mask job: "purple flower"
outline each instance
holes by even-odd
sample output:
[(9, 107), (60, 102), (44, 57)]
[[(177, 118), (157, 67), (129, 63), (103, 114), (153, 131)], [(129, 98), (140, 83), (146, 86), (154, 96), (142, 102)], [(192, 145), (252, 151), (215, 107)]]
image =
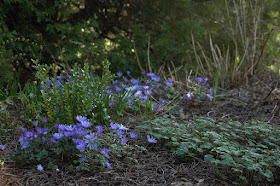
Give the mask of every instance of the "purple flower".
[(78, 138), (73, 138), (72, 141), (75, 142), (73, 143), (77, 145), (78, 144), (82, 143), (83, 140), (82, 140)]
[(52, 83), (52, 80), (48, 79), (47, 80), (46, 79), (47, 83)]
[(35, 132), (34, 131), (34, 136), (33, 134), (34, 139), (37, 139), (39, 136), (39, 134)]
[(209, 79), (208, 78), (204, 78), (204, 82), (207, 82)]
[(157, 143), (157, 140), (155, 138), (151, 137), (148, 135), (147, 134), (147, 138), (150, 143)]
[(152, 77), (156, 75), (153, 73), (148, 73), (146, 74), (148, 77)]
[(101, 126), (97, 126), (95, 127), (97, 131), (97, 135), (101, 135), (102, 133), (104, 128)]
[(118, 129), (117, 131), (117, 135), (120, 136), (124, 134), (124, 132), (123, 131)]
[(87, 121), (84, 121), (81, 123), (83, 127), (87, 128), (91, 126), (93, 124)]
[(123, 77), (123, 80), (126, 82), (128, 82), (128, 79), (125, 77)]
[(213, 96), (209, 94), (207, 94), (207, 96), (211, 101), (213, 98)]
[(74, 131), (72, 131), (72, 135), (74, 135), (76, 137), (81, 137), (86, 135), (87, 133), (88, 132), (82, 129), (83, 128), (79, 128)]
[(115, 104), (116, 103), (110, 102), (109, 105), (110, 108), (112, 108)]
[(108, 149), (104, 147), (105, 148), (100, 148), (100, 150), (101, 154), (102, 154), (106, 157), (108, 157), (109, 150)]
[(37, 127), (39, 122), (38, 120), (34, 120), (36, 121), (32, 121), (33, 125)]
[(117, 72), (118, 77), (121, 77), (123, 74), (121, 72)]
[(145, 95), (148, 96), (152, 95), (152, 91), (150, 90), (144, 90)]
[(62, 78), (62, 76), (57, 76), (57, 80), (61, 80)]
[(138, 137), (138, 135), (132, 132), (130, 132), (130, 137), (133, 139)]
[(25, 128), (21, 127), (22, 132), (25, 133), (27, 130), (27, 128)]
[(138, 80), (134, 79), (132, 79), (129, 81), (133, 84), (138, 84)]
[(173, 79), (170, 78), (163, 83), (167, 84), (165, 85), (169, 87), (173, 86)]
[(76, 118), (81, 124), (83, 121), (87, 121), (87, 118), (79, 115), (79, 116), (76, 117)]
[(70, 131), (74, 131), (76, 129), (76, 125), (72, 126), (73, 125), (66, 125), (65, 128), (65, 130)]
[(144, 100), (148, 100), (148, 96), (146, 95), (144, 96), (139, 97)]
[(42, 128), (42, 134), (46, 135), (46, 134), (50, 132), (52, 130), (49, 128)]
[(187, 99), (191, 99), (192, 93), (190, 90), (186, 95), (185, 93), (185, 95)]
[(58, 142), (55, 137), (53, 137), (49, 140), (54, 144), (58, 144)]
[(211, 86), (207, 83), (206, 86), (207, 88)]
[(47, 139), (48, 138), (42, 137), (42, 142), (44, 143)]
[(127, 71), (127, 75), (130, 75), (131, 73), (131, 71)]
[(87, 161), (87, 157), (86, 156), (81, 158), (79, 159), (84, 162)]
[(61, 83), (58, 81), (56, 81), (56, 83), (55, 88), (58, 89), (61, 87)]
[(110, 124), (112, 129), (114, 130), (120, 127), (119, 126), (118, 124), (115, 124), (111, 122)]
[(41, 172), (43, 171), (43, 168), (41, 164), (40, 164), (38, 165), (37, 166), (37, 170)]
[(111, 169), (112, 168), (111, 165), (108, 160), (105, 160), (105, 164), (107, 165), (107, 168)]
[(79, 150), (81, 151), (79, 152), (83, 152), (85, 149), (85, 141), (81, 140), (80, 142), (79, 140), (79, 144), (75, 147)]
[(48, 119), (48, 117), (44, 117), (42, 118), (43, 122), (45, 122), (46, 123)]
[(22, 134), (21, 134), (19, 138), (19, 142), (22, 143), (26, 141), (27, 140), (28, 140), (26, 136)]
[(54, 126), (55, 129), (58, 128), (59, 124), (55, 123)]
[(121, 138), (121, 144), (126, 144), (128, 140), (125, 138)]
[(140, 73), (143, 75), (145, 75), (147, 73), (144, 71)]
[(127, 98), (127, 104), (130, 106), (134, 105), (133, 104), (133, 98), (131, 97), (129, 98)]
[(116, 92), (120, 92), (122, 89), (120, 87), (116, 86), (115, 85), (115, 90)]
[(91, 133), (91, 134), (85, 136), (86, 140), (85, 138), (85, 143), (87, 143), (87, 147), (90, 149), (96, 149), (97, 147), (97, 145), (95, 141), (97, 138), (97, 136), (95, 136), (95, 133)]
[(128, 86), (127, 85), (122, 83), (122, 88), (127, 88)]
[(143, 96), (143, 94), (141, 90), (139, 90), (135, 92), (134, 96), (139, 98)]
[(116, 80), (111, 83), (114, 84), (115, 84), (119, 81), (117, 80)]
[(195, 80), (195, 82), (202, 82), (203, 80), (204, 79), (200, 77), (196, 77)]
[(70, 137), (72, 134), (72, 132), (67, 131), (63, 131), (65, 132), (63, 133), (65, 137)]
[(106, 164), (108, 169), (111, 169), (112, 168), (111, 163), (110, 164), (108, 160), (105, 160), (105, 164)]
[(34, 133), (30, 131), (27, 131), (25, 134), (25, 135), (27, 138), (31, 138), (32, 139), (34, 135)]
[(68, 73), (66, 76), (69, 80), (71, 77)]
[(164, 105), (166, 102), (166, 100), (162, 98), (159, 99), (160, 104)]
[(63, 124), (59, 124), (58, 127), (59, 130), (62, 131), (66, 130), (67, 125)]
[(82, 125), (80, 123), (76, 123), (76, 128), (82, 128)]
[(29, 146), (30, 145), (28, 141), (24, 141), (22, 142), (21, 143), (21, 150), (26, 150)]
[(154, 82), (159, 82), (161, 78), (159, 76), (156, 76), (152, 77), (152, 80), (156, 81)]
[(6, 145), (0, 145), (0, 149), (3, 150), (5, 149)]
[(215, 92), (217, 91), (212, 88), (210, 88), (210, 95), (213, 95), (213, 93), (217, 93)]
[(111, 90), (107, 90), (106, 93), (110, 95), (114, 94), (113, 93), (113, 91)]
[(53, 136), (54, 139), (57, 140), (61, 139), (64, 135), (61, 133), (54, 133)]
[(93, 72), (92, 74), (91, 72), (90, 77), (94, 77), (95, 76)]
[(41, 89), (44, 90), (45, 88), (44, 84), (42, 82), (41, 87)]

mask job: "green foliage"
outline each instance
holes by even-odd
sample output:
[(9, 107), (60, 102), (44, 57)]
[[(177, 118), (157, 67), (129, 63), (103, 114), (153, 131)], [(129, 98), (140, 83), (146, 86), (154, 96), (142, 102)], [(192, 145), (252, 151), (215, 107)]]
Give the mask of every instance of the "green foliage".
[[(61, 0), (52, 1), (44, 0), (38, 2), (27, 0), (19, 0), (15, 1), (4, 1), (1, 7), (0, 18), (3, 28), (1, 35), (0, 41), (15, 40), (20, 37), (38, 44), (37, 47), (21, 41), (6, 44), (2, 51), (11, 52), (12, 56), (22, 54), (26, 56), (23, 64), (32, 59), (40, 59), (41, 62), (48, 64), (53, 63), (68, 64), (73, 65), (75, 61), (80, 64), (88, 63), (97, 67), (100, 63), (92, 63), (101, 61), (106, 58), (112, 62), (112, 68), (113, 72), (129, 70), (139, 72), (135, 51), (138, 51), (138, 59), (146, 71), (146, 63), (148, 59), (152, 62), (152, 66), (156, 68), (172, 60), (176, 65), (180, 65), (186, 62), (186, 52), (191, 53), (190, 31), (193, 30), (196, 36), (203, 35), (205, 30), (190, 12), (196, 7), (195, 3), (189, 0), (180, 1), (178, 0), (171, 2), (158, 0), (154, 1), (105, 1), (99, 0), (92, 2), (91, 1)], [(149, 43), (149, 49), (146, 44)]]
[[(94, 66), (90, 68), (86, 63), (82, 69), (77, 67), (77, 66), (70, 70), (68, 77), (54, 75), (54, 77), (49, 77), (48, 75), (50, 68), (48, 65), (40, 65), (37, 61), (35, 67), (37, 70), (37, 77), (39, 80), (41, 88), (36, 85), (27, 86), (20, 94), (21, 101), (25, 104), (27, 115), (31, 116), (34, 115), (39, 118), (46, 116), (50, 118), (48, 120), (59, 123), (74, 123), (77, 115), (81, 115), (89, 117), (92, 122), (98, 124), (103, 124), (110, 119), (110, 114), (115, 120), (122, 114), (127, 95), (125, 94), (116, 94), (112, 95), (108, 93), (108, 87), (111, 83), (114, 77), (109, 70), (110, 63), (107, 61), (103, 61), (103, 72), (102, 77), (94, 74)], [(114, 101), (115, 105), (114, 109), (110, 109), (110, 103)]]
[[(206, 161), (211, 162), (216, 168), (220, 175), (224, 175), (224, 178), (229, 178), (237, 180), (241, 180), (242, 183), (260, 183), (264, 181), (274, 182), (275, 175), (279, 174), (279, 161), (280, 137), (279, 127), (274, 127), (268, 124), (254, 121), (242, 124), (236, 121), (231, 121), (227, 123), (221, 122), (216, 122), (215, 120), (207, 118), (200, 118), (196, 120), (188, 126), (185, 124), (181, 124), (171, 120), (158, 118), (154, 120), (145, 122), (140, 128), (145, 129), (149, 135), (150, 134), (161, 140), (162, 144), (167, 145), (173, 151), (177, 152), (177, 154), (183, 157), (186, 155), (203, 159)], [(233, 170), (234, 175), (231, 174)]]

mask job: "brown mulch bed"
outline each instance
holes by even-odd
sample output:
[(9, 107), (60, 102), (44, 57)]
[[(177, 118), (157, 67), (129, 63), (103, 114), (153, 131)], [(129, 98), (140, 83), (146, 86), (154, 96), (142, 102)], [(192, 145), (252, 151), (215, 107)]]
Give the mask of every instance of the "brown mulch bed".
[[(67, 164), (57, 172), (52, 172), (47, 170), (42, 172), (38, 172), (35, 167), (20, 167), (13, 161), (9, 161), (5, 162), (5, 167), (0, 168), (0, 185), (168, 185), (183, 186), (230, 185), (230, 183), (226, 183), (222, 181), (217, 177), (213, 168), (208, 164), (200, 160), (189, 157), (182, 159), (175, 154), (163, 149), (158, 149), (157, 146), (149, 146), (148, 151), (141, 154), (137, 157), (138, 163), (131, 163), (120, 160), (113, 161), (113, 169), (107, 170), (103, 172), (98, 171), (94, 172), (69, 171)], [(205, 101), (190, 108), (186, 106), (184, 109), (184, 113), (187, 119), (192, 119), (196, 116), (208, 116), (218, 120), (222, 120), (226, 121), (233, 120), (242, 122), (246, 122), (253, 119), (267, 122), (273, 125), (280, 125), (279, 117), (280, 99), (280, 79), (278, 73), (268, 72), (264, 72), (253, 77), (239, 87), (229, 90), (218, 96), (215, 105)], [(5, 151), (0, 151), (0, 157), (13, 152), (16, 148), (16, 139), (9, 138)]]

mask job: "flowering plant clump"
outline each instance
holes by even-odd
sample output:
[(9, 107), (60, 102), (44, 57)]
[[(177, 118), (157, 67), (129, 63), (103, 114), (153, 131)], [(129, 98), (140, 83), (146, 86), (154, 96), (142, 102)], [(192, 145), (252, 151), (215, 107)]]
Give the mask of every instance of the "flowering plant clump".
[(36, 104), (40, 107), (31, 107), (32, 103), (32, 99), (25, 101), (27, 108), (33, 108), (30, 114), (39, 118), (43, 115), (47, 116), (50, 124), (54, 122), (61, 123), (74, 123), (76, 115), (82, 115), (87, 116), (90, 121), (95, 125), (103, 125), (111, 120), (116, 121), (128, 110), (132, 110), (138, 113), (145, 113), (147, 121), (149, 116), (153, 116), (158, 113), (172, 110), (180, 101), (185, 100), (189, 101), (191, 100), (200, 101), (203, 96), (211, 100), (213, 99), (213, 90), (210, 86), (207, 78), (196, 77), (192, 83), (189, 79), (189, 84), (180, 91), (174, 87), (176, 83), (172, 78), (163, 80), (158, 76), (153, 73), (142, 73), (143, 77), (137, 79), (132, 77), (130, 72), (125, 75), (119, 71), (115, 76), (109, 70), (109, 61), (103, 61), (103, 71), (102, 78), (95, 74), (94, 67), (89, 67), (86, 63), (82, 69), (75, 67), (67, 74), (59, 76), (55, 74), (53, 78), (48, 76), (50, 69), (47, 65), (40, 65), (37, 60), (34, 65), (37, 70), (37, 77), (40, 81), (40, 90), (42, 99)]
[[(137, 140), (139, 135), (124, 125), (115, 123), (117, 121), (127, 113), (139, 113), (147, 120), (155, 114), (169, 112), (174, 106), (176, 100), (182, 101), (199, 100), (204, 94), (206, 98), (212, 99), (213, 92), (208, 83), (208, 78), (195, 78), (194, 82), (189, 81), (190, 86), (186, 86), (182, 89), (175, 88), (178, 82), (171, 78), (163, 80), (158, 76), (153, 73), (142, 73), (143, 78), (133, 78), (128, 70), (125, 75), (119, 71), (116, 75), (110, 74), (108, 61), (103, 62), (103, 70), (102, 77), (95, 75), (94, 66), (90, 68), (86, 63), (82, 69), (76, 66), (67, 73), (59, 75), (49, 76), (50, 68), (46, 65), (40, 65), (37, 60), (34, 67), (38, 70), (36, 75), (40, 82), (40, 99), (36, 99), (36, 104), (40, 106), (34, 106), (33, 99), (27, 100), (24, 102), (28, 108), (27, 113), (32, 119), (32, 125), (22, 129), (22, 133), (19, 139), (20, 147), (17, 158), (20, 159), (25, 159), (27, 163), (36, 163), (38, 171), (44, 171), (43, 167), (53, 168), (54, 170), (58, 169), (58, 165), (60, 161), (70, 162), (82, 170), (89, 170), (90, 165), (100, 165), (100, 168), (112, 168), (111, 159), (124, 156), (133, 161), (136, 154), (141, 152), (147, 149), (140, 146), (134, 146), (133, 143)], [(147, 135), (147, 141), (150, 143), (157, 143), (157, 139), (153, 136)], [(27, 99), (29, 96), (21, 96)], [(204, 92), (211, 92), (208, 94)]]
[[(17, 157), (20, 161), (24, 159), (27, 163), (38, 163), (37, 168), (38, 171), (43, 171), (43, 164), (54, 165), (59, 163), (59, 160), (63, 159), (69, 161), (73, 160), (73, 164), (77, 165), (77, 168), (83, 170), (89, 170), (90, 164), (99, 164), (101, 169), (102, 167), (113, 168), (109, 160), (112, 157), (121, 157), (125, 154), (128, 158), (133, 152), (139, 153), (146, 149), (143, 147), (133, 146), (129, 144), (129, 141), (138, 137), (138, 134), (129, 131), (131, 130), (121, 124), (111, 122), (110, 127), (106, 129), (101, 126), (95, 126), (95, 130), (90, 130), (91, 124), (85, 116), (77, 116), (76, 118), (78, 122), (74, 125), (59, 124), (55, 123), (54, 130), (50, 128), (42, 128), (38, 127), (38, 121), (33, 121), (34, 130), (27, 130), (27, 128), (22, 128), (22, 133), (19, 139), (20, 149), (17, 153)], [(148, 136), (148, 142), (152, 143), (156, 143), (156, 140), (152, 137)], [(57, 170), (57, 165), (52, 167)], [(49, 156), (52, 154), (56, 154), (56, 156)]]

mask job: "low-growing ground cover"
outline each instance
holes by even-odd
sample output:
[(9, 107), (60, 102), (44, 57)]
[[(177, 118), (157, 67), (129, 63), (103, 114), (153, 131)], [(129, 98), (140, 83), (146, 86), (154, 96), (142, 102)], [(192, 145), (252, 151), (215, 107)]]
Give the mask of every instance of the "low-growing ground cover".
[[(41, 80), (37, 88), (33, 85), (23, 90), (19, 96), (21, 101), (17, 104), (18, 108), (13, 110), (13, 105), (8, 106), (13, 119), (9, 125), (4, 125), (7, 121), (7, 117), (3, 118), (1, 141), (1, 155), (2, 168), (0, 174), (4, 180), (4, 184), (28, 184), (32, 185), (45, 184), (54, 185), (58, 184), (101, 185), (109, 184), (114, 185), (209, 185), (254, 184), (279, 183), (279, 150), (280, 140), (278, 132), (279, 116), (276, 111), (279, 107), (279, 96), (276, 90), (280, 78), (269, 74), (262, 80), (252, 78), (247, 85), (217, 95), (215, 104), (212, 102), (213, 92), (207, 78), (190, 78), (185, 84), (181, 84), (170, 78), (159, 77), (152, 73), (146, 73), (140, 78), (133, 77), (129, 71), (124, 73), (112, 74), (108, 71), (108, 64), (104, 62), (104, 72), (101, 78), (94, 74), (93, 70), (86, 65), (83, 69), (75, 68), (68, 74), (48, 76), (48, 67), (37, 65), (38, 72), (37, 77)], [(251, 82), (258, 83), (250, 87)], [(261, 120), (255, 122), (251, 119)]]

